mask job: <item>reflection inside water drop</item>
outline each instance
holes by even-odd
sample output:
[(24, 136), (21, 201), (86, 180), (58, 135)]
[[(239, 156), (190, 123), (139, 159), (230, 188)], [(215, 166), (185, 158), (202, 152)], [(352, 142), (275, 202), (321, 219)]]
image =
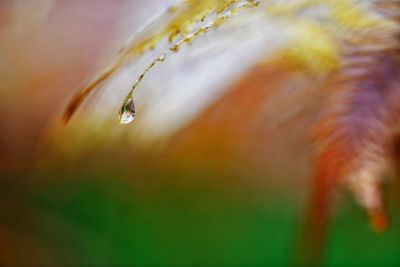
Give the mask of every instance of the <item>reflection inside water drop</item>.
[(122, 124), (127, 124), (133, 121), (135, 118), (136, 111), (133, 99), (131, 98), (130, 98), (126, 100), (120, 112), (119, 121)]

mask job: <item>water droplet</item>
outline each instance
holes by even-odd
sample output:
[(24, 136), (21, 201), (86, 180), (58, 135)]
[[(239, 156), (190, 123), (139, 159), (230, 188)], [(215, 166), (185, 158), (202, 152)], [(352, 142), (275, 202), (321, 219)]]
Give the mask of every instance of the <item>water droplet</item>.
[(136, 111), (133, 99), (132, 97), (129, 97), (124, 103), (123, 107), (121, 109), (119, 119), (119, 123), (124, 124), (128, 124), (132, 122), (135, 119)]
[(164, 62), (166, 58), (166, 54), (165, 53), (163, 54), (158, 57), (158, 61), (163, 62)]

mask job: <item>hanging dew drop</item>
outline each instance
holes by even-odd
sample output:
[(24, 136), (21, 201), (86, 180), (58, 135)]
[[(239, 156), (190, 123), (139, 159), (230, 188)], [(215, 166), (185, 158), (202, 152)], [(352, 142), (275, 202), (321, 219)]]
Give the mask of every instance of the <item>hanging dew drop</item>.
[(122, 124), (128, 124), (132, 122), (135, 118), (136, 112), (135, 106), (132, 96), (125, 101), (125, 102), (122, 108), (121, 109), (119, 117), (119, 123)]

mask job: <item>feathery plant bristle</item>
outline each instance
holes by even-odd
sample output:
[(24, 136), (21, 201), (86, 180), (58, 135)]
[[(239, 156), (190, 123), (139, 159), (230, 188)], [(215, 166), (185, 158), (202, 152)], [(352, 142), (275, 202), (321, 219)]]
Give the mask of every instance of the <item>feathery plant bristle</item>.
[[(168, 38), (168, 43), (174, 44), (154, 60), (139, 77), (132, 90), (133, 91), (151, 68), (158, 62), (162, 62), (170, 51), (177, 52), (182, 45), (192, 42), (199, 36), (207, 32), (212, 28), (216, 27), (228, 19), (241, 8), (253, 6), (258, 6), (259, 0), (186, 0), (179, 4), (168, 9), (166, 13), (172, 17), (171, 21), (165, 25), (157, 25), (160, 29), (151, 35), (139, 40), (133, 40), (133, 42), (122, 48), (115, 62), (101, 74), (92, 82), (76, 95), (69, 104), (62, 118), (62, 122), (66, 124), (86, 98), (104, 82), (128, 62), (148, 51), (154, 49), (164, 38)], [(192, 28), (200, 22), (204, 21), (207, 17), (215, 12), (214, 20), (201, 28), (192, 32)], [(120, 122), (123, 122), (120, 115)], [(127, 102), (129, 95), (125, 101)]]
[[(300, 19), (296, 19), (296, 23), (289, 22), (291, 26), (289, 45), (282, 55), (293, 61), (298, 62), (318, 72), (328, 72), (338, 68), (340, 64), (340, 57), (332, 35), (334, 31), (358, 29), (369, 26), (379, 25), (385, 21), (370, 16), (370, 14), (355, 4), (353, 0), (304, 0), (292, 1), (252, 0), (186, 0), (168, 9), (165, 13), (172, 18), (165, 24), (155, 26), (159, 29), (154, 33), (134, 41), (122, 48), (115, 62), (71, 100), (62, 118), (63, 124), (67, 123), (75, 112), (83, 102), (92, 92), (100, 87), (102, 83), (110, 78), (128, 62), (148, 51), (154, 49), (165, 37), (172, 46), (166, 50), (152, 61), (136, 81), (131, 91), (125, 99), (125, 105), (132, 97), (132, 93), (147, 73), (158, 63), (164, 61), (169, 52), (177, 52), (183, 45), (191, 42), (211, 29), (217, 27), (228, 19), (238, 11), (243, 8), (258, 6), (261, 2), (266, 4), (265, 15), (283, 21), (287, 18), (292, 19), (303, 11), (318, 5), (326, 5), (331, 12), (329, 19), (332, 26), (317, 20), (305, 17)], [(208, 23), (203, 26), (198, 24), (209, 18)], [(128, 122), (123, 119), (120, 113), (120, 122)], [(121, 110), (128, 110), (123, 106)]]

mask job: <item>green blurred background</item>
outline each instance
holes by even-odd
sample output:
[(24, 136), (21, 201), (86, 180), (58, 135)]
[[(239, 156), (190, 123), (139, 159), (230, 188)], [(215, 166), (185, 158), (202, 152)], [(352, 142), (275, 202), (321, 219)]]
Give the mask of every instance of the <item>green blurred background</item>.
[[(36, 262), (40, 265), (99, 266), (289, 266), (292, 262), (302, 224), (304, 205), (294, 193), (283, 192), (277, 194), (256, 186), (223, 186), (211, 180), (220, 180), (221, 176), (213, 176), (209, 173), (184, 174), (184, 178), (195, 179), (206, 174), (210, 180), (193, 184), (177, 182), (177, 173), (148, 171), (132, 166), (130, 170), (112, 169), (79, 169), (79, 173), (68, 173), (61, 169), (53, 170), (52, 179), (45, 182), (9, 186), (6, 193), (2, 192), (2, 214), (2, 230), (10, 235), (2, 236), (3, 248), (2, 260), (6, 263)], [(344, 197), (339, 211), (335, 216), (325, 252), (324, 263), (328, 266), (395, 266), (399, 264), (399, 216), (393, 216), (391, 229), (383, 234), (377, 234), (368, 226), (364, 212), (357, 207), (351, 197)], [(223, 177), (241, 184), (246, 177)], [(125, 180), (128, 174), (131, 180)]]

